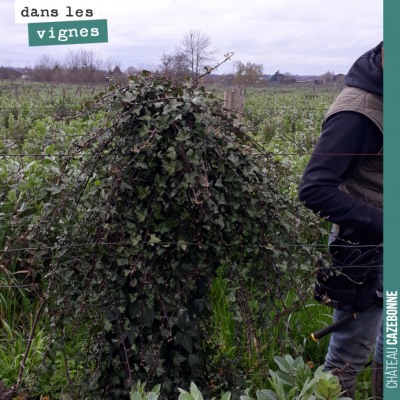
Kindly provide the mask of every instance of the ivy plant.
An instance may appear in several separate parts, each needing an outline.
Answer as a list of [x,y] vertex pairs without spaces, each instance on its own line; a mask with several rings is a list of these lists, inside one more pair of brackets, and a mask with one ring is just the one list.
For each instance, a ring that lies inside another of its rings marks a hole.
[[[245,338],[250,353],[258,331],[270,325],[268,314],[291,287],[299,295],[292,307],[300,306],[314,263],[310,246],[301,246],[317,235],[318,218],[281,190],[287,171],[247,136],[243,128],[234,126],[232,118],[227,117],[220,100],[195,82],[173,83],[161,77],[152,77],[145,70],[141,76],[132,76],[127,86],[116,85],[84,105],[82,113],[62,118],[67,124],[80,119],[95,119],[96,123],[86,137],[69,145],[67,155],[48,145],[40,162],[36,161],[25,168],[47,171],[45,175],[25,174],[15,165],[20,180],[9,180],[2,190],[1,205],[3,214],[18,223],[3,255],[5,265],[19,259],[24,270],[34,268],[35,293],[42,302],[37,312],[47,313],[51,319],[52,341],[45,357],[64,350],[64,327],[86,322],[89,327],[89,339],[84,349],[76,354],[76,363],[86,363],[86,373],[70,390],[93,399],[128,399],[134,383],[140,380],[159,384],[163,394],[177,393],[178,387],[188,388],[192,380],[205,390],[219,369],[208,361],[215,350],[205,345],[211,333],[206,322],[211,316],[208,292],[214,272],[223,265],[225,278],[232,284],[231,303],[236,329],[236,338]],[[237,373],[225,374],[227,384],[237,387]]]

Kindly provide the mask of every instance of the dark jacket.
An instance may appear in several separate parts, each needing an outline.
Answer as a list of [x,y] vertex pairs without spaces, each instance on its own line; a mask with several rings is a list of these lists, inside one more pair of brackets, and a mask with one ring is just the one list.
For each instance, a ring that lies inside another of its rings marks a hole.
[[[305,202],[306,206],[330,221],[339,224],[341,228],[340,238],[362,245],[371,245],[383,243],[383,211],[359,199],[352,198],[343,191],[339,190],[340,184],[359,168],[365,156],[330,156],[312,155],[303,175],[299,188],[299,200]],[[377,154],[383,148],[383,137],[377,126],[367,117],[359,113],[353,112],[341,112],[331,116],[327,121],[313,153],[356,154]],[[362,55],[352,66],[345,79],[345,84],[350,87],[355,87],[383,97],[383,71],[381,65],[382,41],[378,46]]]

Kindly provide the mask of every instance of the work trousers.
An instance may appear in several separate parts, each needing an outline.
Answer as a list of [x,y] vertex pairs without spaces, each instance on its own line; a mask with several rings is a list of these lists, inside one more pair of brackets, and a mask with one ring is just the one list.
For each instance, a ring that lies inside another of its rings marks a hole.
[[[324,371],[331,371],[336,368],[342,369],[347,363],[349,365],[345,372],[337,375],[343,386],[349,388],[355,386],[358,373],[364,369],[375,347],[374,357],[379,363],[383,363],[383,308],[373,308],[365,316],[350,322],[336,331],[333,332],[330,339],[328,351],[325,360]],[[381,274],[383,271],[383,248],[375,249],[370,250],[368,255],[359,257],[360,251],[351,247],[343,252],[343,247],[340,251],[347,256],[342,261],[344,264],[357,266],[365,264],[375,269],[379,269]],[[344,311],[334,310],[334,322],[339,321],[350,314]],[[337,253],[333,244],[339,244],[334,239],[330,241],[330,253],[333,254]],[[346,245],[345,241],[340,243]]]

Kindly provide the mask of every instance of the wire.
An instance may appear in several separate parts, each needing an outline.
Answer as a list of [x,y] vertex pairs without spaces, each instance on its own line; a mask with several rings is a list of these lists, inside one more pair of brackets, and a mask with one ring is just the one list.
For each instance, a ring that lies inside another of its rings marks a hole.
[[[299,244],[270,244],[260,245],[227,243],[221,243],[217,244],[211,243],[193,243],[187,242],[183,243],[173,242],[164,242],[160,241],[158,242],[139,242],[136,244],[148,244],[152,245],[156,244],[161,245],[188,245],[203,246],[201,245],[218,247],[225,246],[234,246],[248,248],[263,248],[272,250],[273,248],[288,247],[345,247],[357,249],[358,248],[383,248],[383,244],[359,245],[360,244],[333,245],[313,243]],[[60,246],[55,246],[33,247],[0,250],[0,252],[5,252],[29,250],[56,249],[66,248],[71,247],[92,246],[115,245],[121,245],[125,244],[132,245],[132,242],[116,242],[94,243],[87,242],[85,243],[64,245]]]
[[[190,243],[164,242],[160,241],[158,242],[139,242],[136,244],[163,245],[176,245],[180,246],[184,245],[207,246],[221,247],[228,246],[234,246],[246,248],[262,248],[271,250],[275,248],[286,247],[314,247],[318,244],[281,244],[251,245],[252,244],[247,245],[224,243],[215,244],[207,243]],[[88,243],[74,244],[55,246],[31,247],[11,249],[4,250],[0,250],[0,252],[8,252],[32,250],[45,250],[43,249],[53,250],[71,247],[96,246],[113,245],[120,245],[127,244],[132,245],[132,242],[117,242],[95,243]],[[338,247],[362,248],[371,247],[383,247],[383,243],[378,245],[332,245]],[[317,246],[322,246],[327,247],[328,245],[321,244]]]
[[[380,370],[383,368],[363,368],[365,369],[353,370],[347,370],[345,371],[357,372],[373,370]],[[267,375],[271,375],[268,373],[258,373],[254,374],[240,374],[236,376],[252,376]],[[316,371],[309,371],[312,373],[316,373]],[[331,371],[326,371],[331,373],[333,372]]]
[[[383,156],[383,153],[313,153],[309,152],[289,153],[277,153],[267,152],[267,156],[278,156],[301,155],[308,155],[315,156],[313,155],[328,156]],[[79,155],[82,153],[70,153],[48,154],[38,154],[20,153],[18,154],[0,154],[0,157],[21,157],[30,156],[34,157],[55,156],[65,157]],[[125,153],[123,154],[99,154],[96,156],[104,156],[125,155],[130,155],[130,153]],[[84,155],[93,155],[93,152],[88,154],[81,154]]]
[[[72,108],[82,106],[75,103],[71,103],[65,104],[61,103],[54,106],[19,106],[17,105],[13,107],[0,107],[0,111],[3,110],[15,110],[30,109],[34,110],[45,109],[43,110],[51,109],[55,109],[63,107],[67,108],[68,107]],[[268,107],[263,107],[263,110],[267,109],[270,110],[303,110],[301,111],[308,110],[313,110],[325,111],[329,109],[329,108],[314,107],[306,108],[293,107],[289,106],[285,107],[279,106],[281,107],[275,107],[272,106]],[[133,103],[139,105],[142,103]],[[88,99],[89,101],[93,99]],[[280,115],[274,114],[278,116]]]

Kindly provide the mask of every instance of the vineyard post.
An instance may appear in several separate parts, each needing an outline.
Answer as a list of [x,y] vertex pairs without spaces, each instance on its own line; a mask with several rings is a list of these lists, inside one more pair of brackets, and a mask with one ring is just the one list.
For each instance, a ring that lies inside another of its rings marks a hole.
[[50,83],[51,91],[51,96],[53,99],[53,82]]
[[237,113],[238,111],[237,118],[238,116],[237,124],[239,124],[241,122],[242,118],[245,100],[245,93],[246,89],[242,86],[238,86],[236,91],[237,105]]
[[15,96],[17,103],[18,101],[18,90],[16,86],[15,88]]
[[[232,115],[233,113],[236,117],[236,95],[235,91],[232,91],[231,94],[231,108],[230,108],[232,112]],[[236,121],[234,121],[234,126],[236,126]]]
[[[224,92],[224,106],[225,110],[230,110],[231,108],[231,102],[230,91],[228,90]],[[230,117],[230,113],[228,111],[226,114],[228,118]]]

